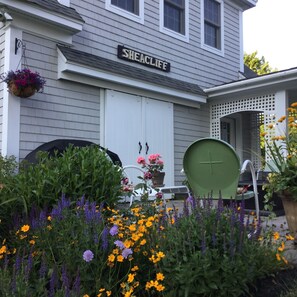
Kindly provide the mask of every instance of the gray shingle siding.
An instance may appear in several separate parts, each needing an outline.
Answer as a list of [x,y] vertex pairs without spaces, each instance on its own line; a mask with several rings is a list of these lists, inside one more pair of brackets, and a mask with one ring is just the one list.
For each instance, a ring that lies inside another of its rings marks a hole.
[[183,157],[186,150],[189,145],[196,140],[204,137],[208,137],[210,132],[210,126],[209,109],[207,105],[202,105],[201,109],[197,109],[180,105],[174,105],[174,148],[175,170],[175,185],[181,185],[185,178],[185,176],[180,172],[183,167]]
[[[190,83],[198,84],[202,89],[208,87],[220,84],[237,79],[240,66],[239,47],[239,12],[225,2],[225,57],[207,51],[201,48],[201,40],[200,1],[190,1],[189,6],[189,16],[190,22],[189,26],[190,34],[190,39],[189,43],[176,39],[159,31],[159,1],[145,1],[144,10],[144,24],[135,22],[105,9],[105,1],[72,0],[71,5],[78,11],[85,20],[84,30],[75,35],[73,39],[76,49],[102,57],[117,61],[117,45],[121,44],[167,61],[171,62],[172,69],[168,76],[177,79],[186,81]],[[143,66],[134,65],[136,67],[143,68]],[[152,72],[157,73],[157,71],[152,70]],[[122,62],[127,64],[130,62]]]
[[24,34],[23,40],[26,44],[28,66],[38,72],[46,78],[46,85],[43,93],[34,95],[34,97],[21,100],[21,120],[20,143],[20,159],[24,158],[31,151],[41,144],[59,138],[67,138],[88,140],[99,144],[100,138],[99,132],[100,128],[100,106],[99,89],[97,88],[77,83],[57,80],[57,52],[55,43],[30,34]]

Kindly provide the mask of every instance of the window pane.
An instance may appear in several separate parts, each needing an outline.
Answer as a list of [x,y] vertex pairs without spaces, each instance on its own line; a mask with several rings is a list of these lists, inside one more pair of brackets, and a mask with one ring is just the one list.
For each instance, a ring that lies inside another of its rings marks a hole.
[[206,20],[215,24],[219,25],[220,21],[220,4],[217,2],[213,0],[205,0],[204,5],[204,16]]
[[208,24],[205,24],[204,32],[205,38],[205,42],[206,44],[216,48],[217,46],[217,39],[216,28]]
[[139,14],[138,9],[138,0],[111,0],[111,4],[121,8],[135,14]]

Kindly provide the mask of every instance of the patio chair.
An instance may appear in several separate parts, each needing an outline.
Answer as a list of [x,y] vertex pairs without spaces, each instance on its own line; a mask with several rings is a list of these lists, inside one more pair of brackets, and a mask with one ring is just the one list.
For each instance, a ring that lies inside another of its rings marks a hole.
[[[240,200],[244,199],[255,198],[255,204],[257,219],[259,216],[259,207],[256,176],[254,166],[250,160],[245,160],[240,168],[240,160],[233,147],[224,141],[211,138],[204,138],[196,141],[189,146],[186,151],[183,160],[184,171],[187,177],[191,190],[195,196],[203,198],[211,197],[213,199],[229,199]],[[244,173],[249,166],[252,178],[253,191],[247,191],[244,193],[237,193],[240,174]]]

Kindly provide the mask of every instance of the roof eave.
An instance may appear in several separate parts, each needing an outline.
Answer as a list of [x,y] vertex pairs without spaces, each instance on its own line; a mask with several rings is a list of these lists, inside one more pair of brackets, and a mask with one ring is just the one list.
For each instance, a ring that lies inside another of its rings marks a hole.
[[51,12],[41,7],[37,7],[29,3],[12,0],[0,0],[0,7],[11,11],[15,11],[19,13],[25,14],[33,18],[41,19],[56,26],[60,28],[68,31],[74,34],[82,31],[84,22],[81,18],[81,20],[53,12]]
[[114,83],[129,87],[147,91],[165,95],[163,96],[172,97],[178,99],[178,103],[184,102],[188,102],[188,104],[183,104],[195,107],[199,107],[201,103],[206,103],[206,94],[205,96],[188,92],[176,90],[171,88],[146,82],[132,78],[123,76],[118,74],[110,73],[106,71],[82,65],[78,62],[68,61],[58,47],[58,77],[62,79],[73,79],[75,73],[81,77],[85,77],[94,78],[94,80],[89,80],[88,83],[100,87],[105,87],[108,85],[105,83]]

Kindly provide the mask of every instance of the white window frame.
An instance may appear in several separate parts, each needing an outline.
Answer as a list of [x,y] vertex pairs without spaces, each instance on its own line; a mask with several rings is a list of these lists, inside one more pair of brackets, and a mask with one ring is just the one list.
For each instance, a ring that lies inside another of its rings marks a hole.
[[219,3],[220,3],[221,23],[221,27],[220,34],[221,32],[220,40],[221,44],[220,45],[221,48],[219,49],[206,44],[204,40],[204,32],[205,28],[204,15],[204,0],[201,0],[201,46],[204,49],[210,52],[214,53],[218,55],[224,56],[224,1],[222,0],[214,0]]
[[139,15],[137,15],[119,7],[112,4],[111,5],[111,0],[106,0],[105,3],[105,8],[110,11],[117,14],[136,22],[143,24],[144,24],[144,0],[138,0],[139,2]]
[[189,0],[184,0],[185,2],[185,25],[184,23],[185,33],[183,34],[179,33],[170,29],[165,27],[164,24],[164,0],[160,0],[159,3],[159,7],[160,15],[159,20],[160,18],[160,32],[161,32],[174,38],[187,42],[189,42]]

